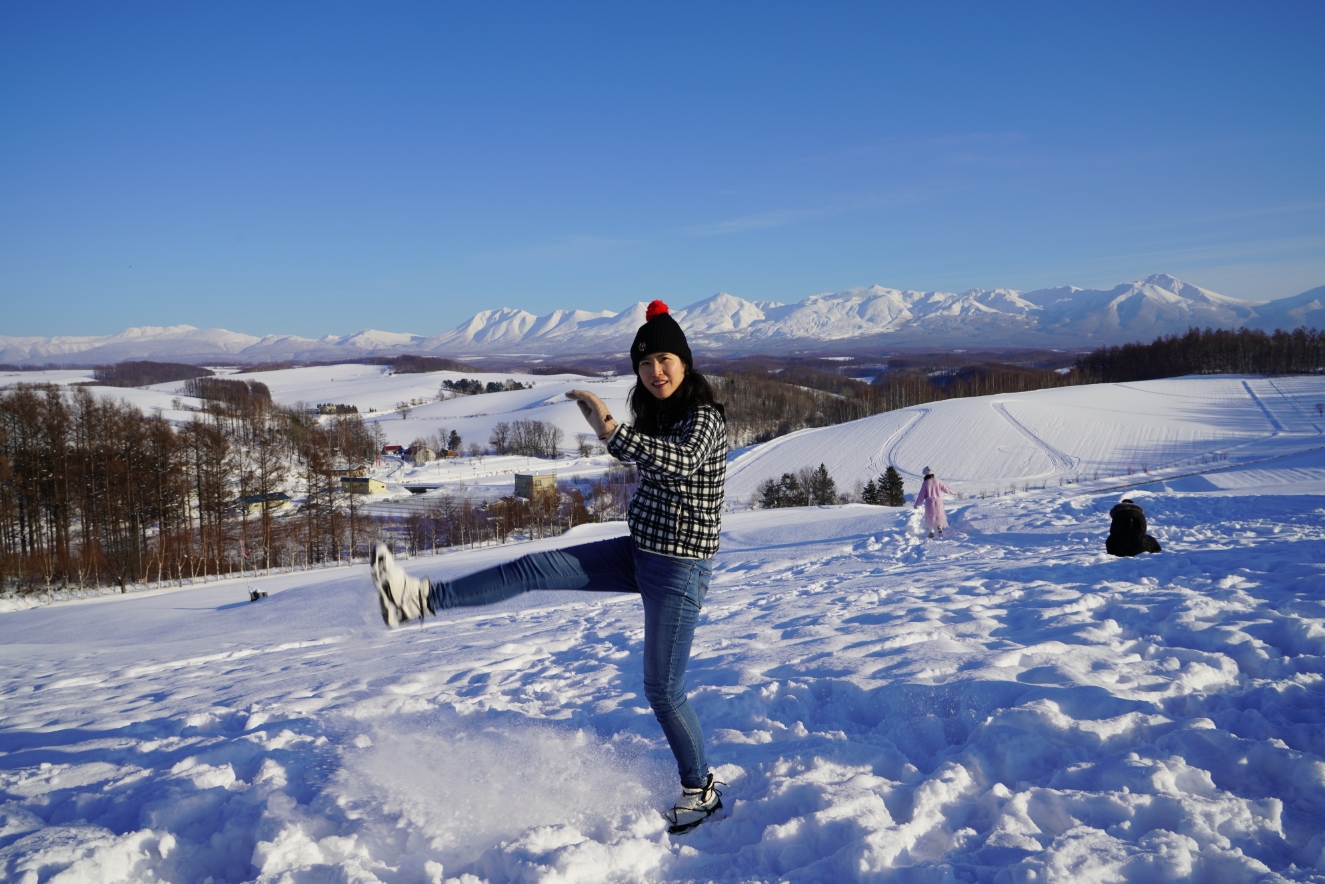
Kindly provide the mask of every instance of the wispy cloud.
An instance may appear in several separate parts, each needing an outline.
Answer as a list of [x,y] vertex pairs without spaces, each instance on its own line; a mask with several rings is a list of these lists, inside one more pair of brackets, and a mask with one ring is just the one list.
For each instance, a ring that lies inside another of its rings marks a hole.
[[[1030,137],[1020,132],[983,133],[984,132],[930,136],[906,137],[886,137],[793,159],[783,164],[785,169],[806,165],[830,163],[882,154],[941,153],[948,159],[964,162],[980,162],[994,159],[994,152],[1025,143]],[[1006,161],[1006,156],[1000,156],[999,161]]]
[[840,213],[845,210],[840,207],[828,206],[812,209],[779,209],[755,213],[724,221],[687,227],[683,231],[689,235],[706,236],[731,234],[760,229],[780,227]]
[[1168,247],[1122,251],[1112,254],[1100,256],[1098,260],[1115,262],[1145,260],[1153,263],[1178,262],[1188,265],[1219,266],[1223,263],[1282,262],[1292,258],[1308,259],[1313,263],[1320,264],[1320,254],[1325,253],[1325,235],[1307,235],[1287,238],[1248,240],[1236,242],[1208,242],[1192,245],[1182,245],[1177,242]]
[[1133,225],[1125,229],[1136,231],[1146,231],[1187,227],[1195,225],[1227,221],[1241,221],[1250,219],[1316,213],[1325,210],[1325,202],[1318,201],[1284,205],[1255,207],[1220,213],[1214,213],[1198,216],[1190,216],[1141,225]]
[[781,227],[852,212],[893,207],[921,202],[950,193],[954,188],[909,188],[884,195],[871,195],[851,198],[812,208],[782,208],[753,213],[722,221],[693,225],[681,229],[683,234],[694,236],[715,236],[736,234],[754,230]]
[[476,260],[483,261],[501,260],[505,261],[539,259],[544,260],[572,260],[599,257],[609,253],[631,250],[639,246],[642,242],[636,239],[573,234],[553,238],[543,242],[480,252],[474,256]]

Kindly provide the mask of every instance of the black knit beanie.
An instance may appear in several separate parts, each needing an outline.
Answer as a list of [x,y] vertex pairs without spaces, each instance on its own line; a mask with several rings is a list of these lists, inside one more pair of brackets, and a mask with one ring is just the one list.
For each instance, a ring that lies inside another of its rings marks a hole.
[[638,375],[639,365],[642,358],[654,353],[665,352],[671,353],[681,358],[688,368],[693,368],[693,357],[684,333],[677,322],[670,316],[668,306],[660,300],[653,300],[646,309],[646,321],[638,330],[630,350],[633,371]]

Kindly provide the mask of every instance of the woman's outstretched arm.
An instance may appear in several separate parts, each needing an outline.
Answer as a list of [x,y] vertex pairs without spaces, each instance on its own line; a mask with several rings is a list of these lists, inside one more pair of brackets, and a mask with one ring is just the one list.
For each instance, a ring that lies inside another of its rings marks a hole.
[[725,438],[725,423],[715,408],[701,406],[693,411],[680,428],[678,439],[669,440],[643,434],[628,424],[621,424],[608,442],[608,451],[620,460],[635,463],[643,470],[662,476],[682,478],[692,475],[710,456],[714,450]]

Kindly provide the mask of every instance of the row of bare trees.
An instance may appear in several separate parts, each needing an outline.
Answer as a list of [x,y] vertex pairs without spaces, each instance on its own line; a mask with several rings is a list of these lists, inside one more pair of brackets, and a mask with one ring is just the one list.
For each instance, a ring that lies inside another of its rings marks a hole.
[[[243,396],[228,388],[180,428],[115,398],[97,397],[82,387],[22,386],[0,392],[0,590],[77,587],[174,580],[322,562],[352,555],[362,544],[359,529],[364,520],[338,480],[345,470],[369,462],[376,452],[373,437],[356,414],[319,422],[298,409],[273,407],[268,397],[246,384]],[[304,501],[297,518],[276,517],[290,500],[283,490],[296,481]]]
[[497,456],[510,454],[551,459],[557,458],[564,432],[554,423],[528,419],[511,422],[500,422],[496,424],[489,438],[491,449]]

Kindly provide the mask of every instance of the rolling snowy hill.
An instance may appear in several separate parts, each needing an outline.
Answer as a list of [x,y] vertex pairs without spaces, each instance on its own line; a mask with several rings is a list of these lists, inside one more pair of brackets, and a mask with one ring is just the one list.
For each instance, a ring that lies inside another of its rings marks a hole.
[[[671,798],[675,768],[641,695],[641,611],[633,597],[548,593],[385,631],[363,566],[70,600],[0,614],[0,879],[80,884],[152,881],[372,882],[949,881],[1323,881],[1325,872],[1325,430],[1314,407],[1325,399],[1322,379],[1203,378],[1093,387],[952,402],[789,437],[733,455],[732,483],[832,456],[841,473],[893,463],[908,474],[928,463],[967,496],[950,504],[950,538],[925,541],[910,510],[855,505],[728,514],[688,680],[725,793],[726,810],[688,836],[668,836],[657,810]],[[1103,554],[1108,510],[1124,491],[1143,504],[1165,552],[1129,560]],[[524,543],[406,561],[418,573],[454,575],[536,548]],[[1152,475],[1093,476],[1125,457],[1151,466]],[[616,533],[622,525],[583,526],[544,548]],[[280,394],[334,402],[291,374]],[[972,495],[982,481],[1004,485],[999,497]],[[257,604],[245,601],[249,584],[271,593]]]
[[[1159,273],[1144,280],[1101,291],[1064,287],[1027,292],[999,289],[956,293],[905,291],[876,286],[813,295],[793,305],[741,299],[723,292],[673,312],[696,349],[743,353],[845,346],[1095,346],[1143,340],[1198,327],[1290,328],[1321,323],[1321,289],[1280,301],[1239,301]],[[328,360],[410,352],[463,358],[496,355],[533,358],[624,352],[644,316],[645,304],[636,303],[617,313],[559,310],[542,317],[514,308],[483,310],[452,330],[432,336],[365,330],[341,337],[329,336],[317,340],[285,335],[255,336],[188,326],[130,329],[111,337],[0,337],[0,362],[15,364],[67,363],[98,364],[137,359],[195,362],[238,361]]]

